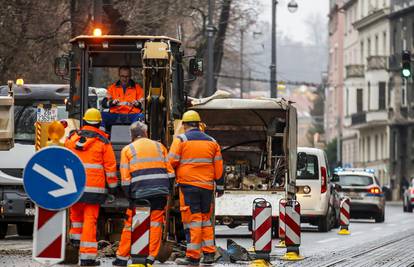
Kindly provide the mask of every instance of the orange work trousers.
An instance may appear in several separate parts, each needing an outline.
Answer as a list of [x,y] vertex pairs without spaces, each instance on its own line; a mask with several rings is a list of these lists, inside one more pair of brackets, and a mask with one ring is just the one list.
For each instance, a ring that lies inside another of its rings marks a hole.
[[205,254],[215,253],[216,249],[214,235],[213,223],[211,222],[211,218],[213,210],[212,208],[213,192],[214,191],[186,185],[180,187],[179,197],[180,199],[180,208],[187,244],[186,256],[193,259],[198,260],[201,258],[201,251]]
[[[148,199],[151,204],[150,225],[150,233],[149,253],[148,260],[154,261],[159,251],[161,243],[162,237],[162,232],[163,226],[165,222],[165,210],[167,201],[165,197],[156,198]],[[124,227],[122,232],[118,250],[116,254],[118,259],[124,260],[128,260],[130,256],[131,244],[132,218],[133,213],[131,209],[127,209],[126,213],[127,217],[124,222]]]
[[99,215],[99,211],[100,205],[96,204],[82,203],[78,202],[70,208],[70,217],[71,227],[69,233],[70,239],[76,241],[80,241],[80,246],[79,251],[81,260],[95,260],[97,256],[97,242],[96,238],[97,230],[97,219]]

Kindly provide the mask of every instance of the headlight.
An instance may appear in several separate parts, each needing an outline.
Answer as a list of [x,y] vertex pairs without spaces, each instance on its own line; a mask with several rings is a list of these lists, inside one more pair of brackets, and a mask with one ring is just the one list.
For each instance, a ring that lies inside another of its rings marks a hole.
[[303,189],[303,191],[305,194],[309,194],[311,192],[311,188],[309,186],[305,186]]

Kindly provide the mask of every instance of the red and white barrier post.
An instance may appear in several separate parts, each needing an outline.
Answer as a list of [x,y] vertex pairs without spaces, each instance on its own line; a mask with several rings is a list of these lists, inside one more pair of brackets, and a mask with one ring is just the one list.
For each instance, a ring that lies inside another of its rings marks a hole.
[[346,198],[341,201],[340,210],[340,230],[338,233],[338,234],[343,235],[349,235],[350,233],[349,229],[350,219],[350,199],[348,198]]
[[133,265],[134,264],[146,264],[146,260],[149,254],[149,244],[150,238],[149,240],[150,222],[150,214],[151,210],[149,206],[138,206],[134,209],[132,222],[131,245],[131,252],[130,252]]
[[34,227],[33,248],[33,259],[45,265],[50,266],[63,261],[65,254],[66,223],[66,210],[54,211],[44,209],[36,205],[36,210]]
[[294,261],[302,260],[304,258],[300,255],[299,246],[300,248],[301,239],[300,216],[300,205],[298,201],[294,200],[290,200],[286,203],[285,226],[285,242],[287,250],[285,254],[282,258],[283,260]]
[[285,242],[285,218],[286,206],[287,200],[285,199],[281,199],[279,202],[279,217],[278,221],[279,221],[278,231],[279,239],[279,243],[276,247],[280,248],[284,248],[286,247]]
[[258,198],[253,201],[253,211],[252,222],[253,242],[254,248],[257,258],[268,260],[270,259],[270,254],[272,247],[272,207],[270,203],[264,199]]

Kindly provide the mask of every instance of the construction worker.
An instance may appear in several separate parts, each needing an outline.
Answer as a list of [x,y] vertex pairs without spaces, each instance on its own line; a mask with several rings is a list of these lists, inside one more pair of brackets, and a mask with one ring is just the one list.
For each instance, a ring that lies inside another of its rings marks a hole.
[[119,121],[124,123],[128,122],[131,123],[140,120],[143,116],[142,111],[144,99],[144,91],[140,85],[131,79],[131,71],[129,67],[123,66],[118,69],[119,76],[119,80],[108,87],[107,92],[107,97],[103,104],[104,107],[109,107],[109,112],[103,112],[103,126],[107,128]]
[[[167,203],[167,196],[170,194],[175,176],[174,172],[167,158],[168,154],[166,148],[160,143],[147,138],[147,125],[141,122],[134,122],[130,127],[132,143],[124,147],[121,153],[121,158],[120,167],[122,182],[122,187],[125,193],[130,200],[132,206],[146,204],[150,203],[151,208],[150,221],[150,234],[149,255],[146,260],[146,264],[152,264],[159,252],[162,236],[162,229],[165,219],[165,211]],[[131,242],[132,209],[127,209],[127,214],[117,254],[117,258],[113,263],[114,266],[126,266],[130,256]]]
[[219,197],[223,194],[223,163],[220,146],[213,138],[201,131],[199,127],[201,120],[199,114],[194,111],[188,111],[183,114],[182,121],[185,133],[177,136],[172,143],[169,154],[169,160],[176,173],[176,181],[179,188],[180,209],[187,242],[186,259],[177,259],[176,263],[180,265],[198,265],[201,257],[201,252],[203,252],[203,263],[209,264],[213,263],[216,250],[214,236],[213,223],[211,219],[213,208],[214,187],[216,183],[216,191]]
[[78,131],[72,131],[65,143],[65,147],[69,149],[79,156],[85,168],[86,174],[86,183],[83,195],[78,202],[73,205],[70,209],[70,217],[71,227],[69,233],[72,245],[79,247],[80,261],[80,266],[97,266],[101,263],[96,260],[97,254],[97,242],[96,238],[97,226],[97,220],[99,213],[100,204],[105,202],[107,195],[106,183],[112,192],[117,186],[116,161],[114,152],[110,142],[104,132],[99,129],[101,122],[101,113],[96,109],[92,108],[87,110],[83,118],[85,125]]

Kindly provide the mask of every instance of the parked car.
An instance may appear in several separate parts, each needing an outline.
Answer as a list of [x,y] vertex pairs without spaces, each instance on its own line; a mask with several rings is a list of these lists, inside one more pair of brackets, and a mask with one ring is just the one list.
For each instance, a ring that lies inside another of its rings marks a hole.
[[337,183],[341,186],[341,197],[349,197],[351,201],[350,206],[350,213],[351,218],[370,218],[375,219],[376,222],[384,222],[385,216],[385,196],[377,179],[374,174],[374,170],[370,169],[340,169],[336,171],[340,179]]
[[331,182],[332,176],[330,170],[326,154],[323,150],[315,148],[299,147],[298,149],[298,153],[303,152],[307,154],[306,167],[297,171],[297,181],[296,179],[297,191],[296,195],[301,207],[301,221],[310,223],[310,224],[318,226],[318,230],[321,232],[326,232],[335,227],[339,227],[340,199],[337,190],[340,187]]
[[406,212],[413,212],[414,200],[414,180],[413,178],[408,188],[405,188],[403,194],[403,211]]

